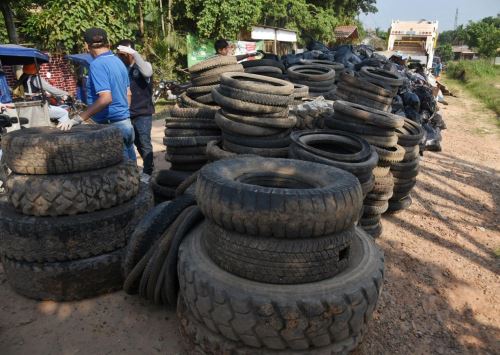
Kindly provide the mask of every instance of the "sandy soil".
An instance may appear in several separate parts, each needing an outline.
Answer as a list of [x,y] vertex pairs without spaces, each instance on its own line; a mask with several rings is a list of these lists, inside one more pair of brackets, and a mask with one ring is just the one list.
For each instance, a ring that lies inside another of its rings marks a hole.
[[[384,233],[377,243],[384,250],[386,258],[386,275],[383,293],[364,341],[355,354],[500,354],[500,282],[499,278],[500,244],[499,214],[500,194],[500,155],[499,130],[492,123],[495,114],[483,110],[477,101],[462,93],[459,98],[449,98],[450,106],[440,106],[449,129],[443,132],[443,153],[425,153],[418,184],[413,194],[413,204],[409,210],[383,219]],[[178,324],[173,311],[150,305],[145,301],[121,292],[79,302],[66,303],[36,302],[16,295],[10,288],[0,267],[0,353],[4,355],[15,354],[182,354],[182,345],[177,329]],[[157,166],[163,166],[162,121],[156,121],[154,135]]]

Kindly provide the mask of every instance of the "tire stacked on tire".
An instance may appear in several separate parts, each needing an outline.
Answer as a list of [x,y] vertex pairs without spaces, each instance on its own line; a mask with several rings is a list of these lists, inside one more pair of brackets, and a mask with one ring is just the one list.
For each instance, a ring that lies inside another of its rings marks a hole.
[[259,75],[244,73],[226,73],[221,75],[221,84],[212,90],[212,95],[221,108],[215,115],[215,121],[222,131],[222,147],[224,151],[240,154],[252,154],[269,157],[288,157],[289,138],[291,130],[295,125],[296,121],[295,117],[289,117],[289,106],[293,100],[293,84],[279,79]]
[[301,59],[300,63],[304,65],[321,65],[329,67],[335,71],[335,81],[336,83],[340,80],[340,76],[345,70],[345,66],[341,63],[331,61],[327,60],[311,59]]
[[244,69],[242,65],[237,63],[237,60],[235,56],[215,56],[192,66],[188,69],[191,75],[192,86],[185,93],[180,96],[180,103],[182,107],[193,108],[213,108],[217,106],[212,96],[211,92],[214,87],[219,84],[221,74],[227,72],[244,72]]
[[201,170],[196,189],[197,202],[206,220],[184,239],[179,252],[179,279],[180,291],[178,313],[181,320],[181,333],[203,353],[262,354],[301,354],[346,353],[357,346],[376,306],[383,280],[383,257],[371,239],[360,229],[354,226],[362,206],[361,188],[356,178],[350,173],[325,165],[287,159],[268,159],[256,157],[224,160],[208,165]]
[[140,182],[139,173],[135,163],[123,161],[123,140],[119,129],[114,126],[77,126],[67,133],[53,128],[33,128],[12,132],[4,137],[2,144],[7,164],[12,171],[7,181],[9,202],[0,204],[0,251],[8,283],[20,294],[30,298],[62,301],[86,298],[119,289],[123,281],[120,269],[122,251],[140,218],[152,204],[149,188]]
[[343,100],[359,104],[379,110],[390,112],[393,98],[397,94],[393,90],[389,89],[378,81],[370,82],[366,77],[361,77],[356,73],[347,69],[340,76],[336,94],[337,98]]
[[312,64],[310,65],[296,65],[287,69],[287,75],[289,80],[295,84],[305,85],[309,87],[309,96],[316,97],[321,96],[328,98],[334,94],[336,89],[335,80],[335,70],[330,67],[325,65]]
[[309,89],[306,85],[294,84],[293,99],[292,107],[293,106],[297,106],[303,104],[303,99],[309,97]]
[[216,110],[212,108],[172,108],[167,113],[163,142],[166,147],[165,160],[171,163],[170,169],[161,171],[155,174],[152,180],[152,187],[155,198],[155,203],[157,204],[175,197],[175,190],[184,180],[202,167],[207,161],[206,147],[208,142],[220,138],[221,132],[214,120]]
[[404,151],[398,144],[397,129],[402,127],[404,123],[403,118],[389,113],[349,102],[339,100],[334,102],[334,115],[325,120],[326,126],[331,129],[349,132],[363,138],[374,147],[379,157],[378,166],[372,170],[375,178],[373,190],[365,197],[363,215],[359,223],[362,228],[374,238],[380,236],[382,232],[382,226],[380,222],[381,216],[388,208],[388,200],[392,197],[394,183],[392,174],[390,170],[392,164],[402,160]]
[[398,145],[404,149],[403,158],[402,160],[391,165],[391,171],[394,181],[393,195],[389,201],[388,213],[394,213],[408,208],[412,202],[410,194],[416,183],[419,170],[419,144],[423,136],[423,129],[420,124],[409,119],[404,118],[404,127],[397,129]]
[[243,67],[245,72],[248,73],[266,76],[273,77],[279,79],[285,79],[285,74],[286,70],[283,64],[275,60],[269,59],[261,59],[259,60],[250,60],[242,62]]
[[355,135],[340,131],[320,130],[306,130],[292,133],[289,154],[289,158],[314,162],[332,166],[349,172],[358,178],[361,185],[364,198],[374,188],[374,182],[373,169],[377,166],[378,160],[378,155],[373,147],[363,139]]

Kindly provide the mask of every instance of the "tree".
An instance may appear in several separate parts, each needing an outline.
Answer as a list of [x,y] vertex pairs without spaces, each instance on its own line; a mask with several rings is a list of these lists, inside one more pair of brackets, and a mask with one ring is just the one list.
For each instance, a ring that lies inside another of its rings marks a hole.
[[8,38],[9,42],[15,44],[19,43],[16,26],[15,27],[14,21],[14,17],[13,12],[11,6],[11,1],[4,1],[0,2],[0,9],[3,15],[4,21],[5,26],[7,30]]
[[443,62],[447,62],[453,59],[454,55],[453,50],[451,44],[447,43],[442,45],[441,45],[436,48],[436,55],[440,57]]

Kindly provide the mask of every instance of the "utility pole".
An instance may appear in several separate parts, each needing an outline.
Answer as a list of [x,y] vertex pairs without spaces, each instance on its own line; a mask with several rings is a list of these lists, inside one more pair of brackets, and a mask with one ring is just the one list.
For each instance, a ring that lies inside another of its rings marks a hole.
[[458,25],[458,16],[459,10],[457,7],[456,10],[454,24],[454,30],[456,30]]

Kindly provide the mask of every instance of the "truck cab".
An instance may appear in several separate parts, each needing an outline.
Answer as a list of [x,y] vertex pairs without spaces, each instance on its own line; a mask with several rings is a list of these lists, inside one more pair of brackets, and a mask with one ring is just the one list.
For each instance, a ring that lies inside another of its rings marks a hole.
[[429,21],[425,20],[415,21],[405,21],[395,20],[397,21],[392,21],[390,31],[388,43],[388,51],[397,51],[410,56],[413,61],[417,60],[428,68],[432,67],[434,52],[436,45],[438,33],[438,21]]

